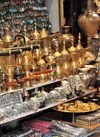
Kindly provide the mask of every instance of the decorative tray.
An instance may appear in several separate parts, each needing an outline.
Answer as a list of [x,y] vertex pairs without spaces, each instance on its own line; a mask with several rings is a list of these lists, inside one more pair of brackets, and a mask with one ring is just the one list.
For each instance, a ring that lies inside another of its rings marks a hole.
[[53,110],[60,111],[60,112],[73,113],[83,113],[95,111],[99,109],[100,107],[100,106],[93,102],[85,103],[84,103],[81,101],[76,101],[75,103],[71,102],[73,103],[64,103],[64,104],[53,107]]

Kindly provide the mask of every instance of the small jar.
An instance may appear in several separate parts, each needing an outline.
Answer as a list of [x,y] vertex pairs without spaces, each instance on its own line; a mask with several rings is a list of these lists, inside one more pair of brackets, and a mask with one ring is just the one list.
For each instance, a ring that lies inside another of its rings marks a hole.
[[40,102],[37,98],[33,97],[32,98],[31,97],[29,101],[30,103],[31,108],[33,111],[37,111],[38,110],[40,106]]
[[23,108],[23,112],[29,112],[30,106],[29,102],[26,101],[22,103]]
[[14,116],[14,117],[18,115],[18,110],[17,109],[13,109],[12,112],[12,116]]
[[12,108],[8,106],[5,108],[6,119],[7,118],[11,118],[12,114]]
[[19,103],[15,105],[14,110],[15,108],[18,112],[18,114],[21,114],[23,112],[23,108],[22,104]]
[[58,92],[54,90],[52,91],[50,91],[51,97],[52,97],[51,102],[54,103],[58,102],[60,98],[60,96]]
[[60,100],[66,99],[66,92],[64,87],[57,87],[53,90],[56,90],[59,94],[60,96]]

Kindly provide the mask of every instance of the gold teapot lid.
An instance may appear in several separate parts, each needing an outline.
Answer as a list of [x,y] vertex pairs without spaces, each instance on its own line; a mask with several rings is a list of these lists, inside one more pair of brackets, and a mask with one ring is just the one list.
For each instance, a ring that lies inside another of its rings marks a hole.
[[48,35],[44,27],[44,23],[43,22],[43,27],[40,33],[40,37],[43,38],[48,37]]
[[71,46],[72,47],[68,48],[69,53],[75,52],[76,50],[76,48],[74,46],[74,39],[72,37],[71,42]]
[[45,66],[45,62],[42,58],[42,51],[40,47],[39,54],[39,58],[37,62],[37,66],[41,66],[39,67]]
[[11,38],[8,26],[8,22],[6,22],[6,28],[3,30],[5,30],[4,33],[5,31],[5,36],[3,38],[3,42],[6,43],[12,43],[13,41],[13,39]]
[[61,56],[61,55],[58,50],[59,44],[58,46],[58,41],[56,41],[55,48],[56,46],[56,51],[53,56],[55,57],[53,58],[57,58]]
[[[30,39],[27,37],[27,33],[26,24],[24,27],[24,35],[26,42],[26,44],[29,44],[30,43]],[[22,39],[21,41],[23,42],[25,40]]]
[[30,39],[32,39],[33,41],[33,39],[37,40],[40,39],[40,35],[37,30],[36,23],[36,22],[35,20],[34,26],[34,30],[31,34]]
[[78,40],[78,44],[76,46],[77,51],[78,50],[83,48],[83,46],[81,44],[81,33],[79,33]]
[[69,54],[66,49],[65,43],[66,44],[64,39],[63,41],[63,48],[61,52],[61,55],[65,55]]

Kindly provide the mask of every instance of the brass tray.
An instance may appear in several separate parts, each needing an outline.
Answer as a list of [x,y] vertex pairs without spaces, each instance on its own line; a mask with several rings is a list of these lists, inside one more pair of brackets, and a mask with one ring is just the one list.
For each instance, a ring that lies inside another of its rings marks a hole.
[[87,111],[81,110],[83,111],[75,110],[77,111],[72,111],[62,110],[64,109],[60,110],[59,110],[55,107],[52,108],[53,110],[61,112],[72,113],[83,113],[92,112],[98,110],[100,107],[98,104],[97,107],[98,108],[91,110]]

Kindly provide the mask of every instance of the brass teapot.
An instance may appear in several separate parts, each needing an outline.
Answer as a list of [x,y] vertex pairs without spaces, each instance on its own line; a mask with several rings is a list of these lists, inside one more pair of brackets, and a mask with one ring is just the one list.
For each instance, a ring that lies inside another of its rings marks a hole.
[[32,40],[39,40],[40,39],[40,35],[38,31],[37,32],[36,22],[35,20],[34,25],[34,31],[31,33],[30,38]]
[[[42,52],[40,48],[39,59],[37,61],[37,69],[38,71],[42,71],[46,69],[46,64],[44,60],[42,58]],[[39,82],[42,83],[47,82],[47,74],[40,74]]]
[[55,61],[52,50],[51,51],[51,47],[49,47],[49,54],[48,55],[45,59],[45,61],[46,63],[50,61]]
[[80,68],[86,65],[86,62],[84,58],[85,50],[84,48],[82,49],[77,50],[78,56],[78,60],[79,66]]
[[77,74],[78,72],[79,65],[78,58],[78,53],[76,52],[72,52],[70,58],[71,56],[70,62],[71,60],[71,68],[72,74]]
[[[30,68],[31,72],[31,77],[33,74],[33,73],[37,71],[37,66],[35,60],[34,62],[34,57],[31,63],[31,70]],[[31,84],[32,88],[36,83],[37,85],[37,83],[36,79],[32,79],[34,80],[31,80]]]
[[24,43],[24,39],[21,37],[20,43],[21,43],[23,47],[24,45],[25,44],[30,44],[30,40],[31,41],[27,36],[27,32],[26,25],[24,26],[24,30],[23,34],[25,35],[23,35],[25,39],[25,41]]
[[58,48],[59,46],[57,40],[55,45],[56,49],[56,50],[53,56],[55,57],[53,58],[57,58],[61,56],[60,51],[59,53]]
[[8,22],[6,22],[6,28],[4,30],[5,37],[4,35],[3,40],[3,44],[4,42],[3,47],[4,48],[12,48],[13,46],[13,40],[10,35],[8,24]]
[[45,37],[41,39],[42,43],[41,48],[42,46],[42,50],[43,56],[44,57],[48,56],[49,50],[49,48],[50,36],[46,36],[48,37]]
[[67,78],[71,73],[70,64],[70,54],[65,55],[61,56],[63,57],[63,68],[64,74]]
[[49,56],[45,58],[47,59],[45,59],[47,63],[46,65],[46,69],[51,69],[52,71],[52,72],[48,74],[48,79],[49,81],[53,81],[56,80],[56,74],[55,67],[56,63],[54,58],[51,53],[51,50],[49,53]]
[[48,35],[44,27],[44,22],[42,25],[42,29],[40,33],[41,40],[42,39],[48,37]]
[[[4,30],[4,34],[5,34],[3,38],[3,51],[9,51],[11,47],[12,49],[13,45],[13,40],[10,35],[8,24],[8,22],[6,22],[6,28]],[[7,56],[3,57],[4,65],[7,65],[5,66],[9,65],[13,66],[16,65],[15,60],[15,55],[9,55],[11,56]]]
[[55,65],[56,77],[58,79],[62,79],[64,77],[63,64],[63,58],[59,57],[57,57],[56,60],[56,67]]
[[[33,57],[35,60],[35,61],[39,59],[39,53],[40,49],[34,49],[33,48],[32,54],[33,52]],[[38,44],[39,48],[41,48],[41,40],[33,40],[35,41],[31,41],[31,45],[34,44],[32,45],[37,46]]]
[[31,61],[28,55],[29,54],[24,54],[22,57],[22,62],[21,63],[22,65],[22,69],[25,70],[29,70],[31,67]]

